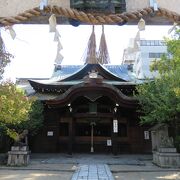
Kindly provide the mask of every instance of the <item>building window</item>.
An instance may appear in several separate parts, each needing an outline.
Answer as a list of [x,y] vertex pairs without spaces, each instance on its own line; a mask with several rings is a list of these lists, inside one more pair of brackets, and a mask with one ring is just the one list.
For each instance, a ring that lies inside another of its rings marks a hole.
[[161,40],[141,40],[140,43],[141,46],[166,46],[165,42]]
[[151,53],[153,52],[149,53],[149,58],[161,58],[161,56],[165,53]]
[[151,41],[147,41],[146,44],[147,46],[151,46]]
[[146,46],[146,40],[141,40],[140,43],[141,46]]
[[154,41],[154,46],[156,46],[160,45],[159,42],[160,41]]

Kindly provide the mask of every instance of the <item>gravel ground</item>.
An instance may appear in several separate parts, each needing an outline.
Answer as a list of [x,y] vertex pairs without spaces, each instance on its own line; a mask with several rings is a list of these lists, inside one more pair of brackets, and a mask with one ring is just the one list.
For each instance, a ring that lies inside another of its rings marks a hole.
[[70,180],[72,176],[73,172],[67,172],[49,171],[45,171],[35,170],[37,171],[31,170],[0,170],[0,180]]
[[180,173],[178,172],[127,172],[123,173],[113,173],[113,175],[115,179],[116,180],[180,180]]

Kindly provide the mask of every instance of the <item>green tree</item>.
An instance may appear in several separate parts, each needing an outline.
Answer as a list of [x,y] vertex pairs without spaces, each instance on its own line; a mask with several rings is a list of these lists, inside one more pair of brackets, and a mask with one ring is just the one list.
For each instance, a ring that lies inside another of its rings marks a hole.
[[[173,135],[175,139],[178,139],[180,135],[180,30],[178,29],[172,39],[166,39],[168,53],[162,56],[161,60],[155,62],[152,67],[152,70],[157,69],[160,75],[152,81],[148,81],[141,85],[137,86],[137,90],[138,94],[136,96],[138,99],[141,106],[141,110],[142,115],[140,118],[142,124],[147,123],[149,124],[164,123],[175,130]],[[179,145],[179,141],[177,145]]]
[[12,138],[15,142],[19,141],[20,137],[20,135],[25,129],[28,130],[31,135],[34,135],[41,126],[43,121],[43,113],[42,115],[43,108],[42,104],[35,99],[36,98],[28,98],[22,90],[17,88],[16,85],[11,82],[4,82],[0,84],[0,125],[1,133],[5,134]]
[[2,74],[4,73],[4,69],[7,64],[10,63],[10,60],[13,56],[8,52],[6,50],[3,40],[1,36],[1,32],[0,35],[0,79],[2,79]]

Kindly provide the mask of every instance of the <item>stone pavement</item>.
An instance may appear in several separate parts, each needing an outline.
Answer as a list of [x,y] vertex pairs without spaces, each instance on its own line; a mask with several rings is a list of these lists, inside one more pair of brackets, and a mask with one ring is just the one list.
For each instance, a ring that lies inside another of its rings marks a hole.
[[27,167],[9,167],[5,165],[0,165],[0,179],[5,180],[3,179],[12,180],[25,180],[29,179],[34,180],[39,180],[43,179],[52,180],[58,179],[61,180],[71,180],[75,172],[78,172],[80,175],[80,166],[85,165],[85,169],[89,170],[93,168],[88,168],[92,165],[96,165],[98,173],[98,165],[104,166],[108,166],[114,177],[114,179],[121,180],[141,180],[139,179],[148,180],[164,180],[162,179],[171,180],[180,180],[180,168],[173,169],[175,168],[162,168],[155,166],[152,162],[152,155],[119,155],[115,156],[111,154],[76,154],[70,155],[64,154],[60,154],[31,154],[31,158],[30,163]]
[[51,154],[49,153],[45,154],[33,153],[35,154],[31,154],[31,162],[33,163],[52,164],[99,164],[118,165],[131,165],[144,166],[144,160],[152,160],[152,155],[137,155],[139,154],[133,155],[119,155],[115,156],[111,154],[75,154],[71,155],[60,153],[62,154]]
[[106,164],[89,164],[87,165],[79,165],[78,169],[76,171],[73,175],[71,180],[114,180],[114,179],[111,172],[109,168]]

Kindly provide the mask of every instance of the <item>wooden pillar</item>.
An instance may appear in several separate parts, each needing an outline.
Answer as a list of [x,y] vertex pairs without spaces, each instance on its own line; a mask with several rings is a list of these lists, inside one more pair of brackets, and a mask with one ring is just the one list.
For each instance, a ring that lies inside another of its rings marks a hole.
[[72,155],[70,154],[72,154],[73,142],[73,120],[72,116],[69,120],[69,135],[68,148],[68,154]]
[[112,136],[112,153],[115,155],[119,154],[118,153],[118,146],[117,137],[117,133],[114,133],[113,131]]
[[114,116],[112,122],[112,153],[115,155],[117,155],[118,151],[118,144],[117,140],[118,134],[118,122],[116,113],[117,109],[116,109],[114,113]]

